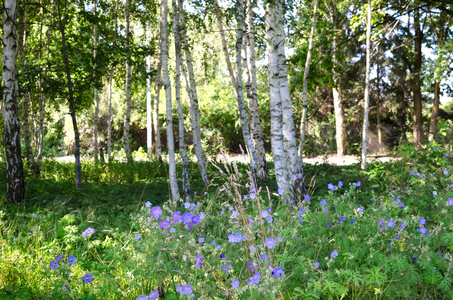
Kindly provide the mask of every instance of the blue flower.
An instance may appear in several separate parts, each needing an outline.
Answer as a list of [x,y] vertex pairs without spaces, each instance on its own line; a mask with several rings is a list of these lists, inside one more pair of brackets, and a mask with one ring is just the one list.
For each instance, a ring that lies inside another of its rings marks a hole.
[[399,205],[400,208],[403,208],[405,206],[403,202],[400,202]]
[[244,200],[247,200],[248,198],[247,194],[246,196],[245,194],[243,197]]
[[335,191],[335,186],[331,183],[329,183],[327,187],[329,189],[333,191]]
[[410,172],[410,175],[414,175],[415,173],[414,169],[413,171],[412,169]]
[[86,229],[82,234],[83,237],[85,237],[89,235],[91,235],[95,233],[95,230],[94,229],[89,227],[89,228]]
[[138,300],[148,300],[148,296],[144,295],[139,295],[137,299]]
[[339,181],[338,184],[339,187],[342,187],[343,185],[342,181]]
[[176,291],[183,295],[188,295],[192,293],[192,286],[185,284],[187,285],[182,286],[178,284],[177,289],[176,287]]
[[271,275],[272,275],[276,278],[278,278],[284,275],[285,274],[283,269],[279,267],[275,268],[275,269],[271,271]]
[[397,241],[400,237],[400,236],[399,233],[395,238]]
[[404,229],[405,227],[405,225],[402,221],[400,224],[400,228]]
[[93,281],[93,277],[92,274],[86,274],[82,277],[82,279],[86,285],[86,283],[91,283]]
[[304,198],[305,200],[309,202],[310,202],[311,199],[310,195],[306,194],[305,193]]
[[319,262],[315,262],[314,266],[316,267],[314,268],[318,268],[320,265],[320,263]]
[[331,223],[329,222],[326,224],[327,228],[330,228],[331,227]]
[[426,220],[422,217],[419,221],[420,224],[423,225],[426,223]]
[[306,207],[302,206],[301,207],[298,214],[299,214],[299,217],[301,214],[305,214],[306,212],[305,208]]
[[35,214],[32,216],[36,219],[38,219],[38,216],[39,215]]
[[200,223],[200,219],[199,216],[195,215],[193,216],[192,217],[192,223],[196,225]]
[[237,218],[239,215],[238,211],[234,210],[232,213],[231,218]]
[[217,251],[218,249],[220,251],[222,248],[221,244],[220,246],[219,244],[217,247]]
[[253,284],[258,285],[261,278],[261,276],[259,272],[255,272],[251,278],[249,278],[249,285]]
[[395,224],[393,220],[389,220],[387,223],[387,226],[390,227],[394,227],[395,225]]
[[55,271],[55,270],[59,268],[59,264],[58,261],[54,260],[53,260],[51,261],[50,261],[49,265],[49,269],[51,269]]
[[363,208],[358,207],[357,210],[357,212],[362,213],[364,212]]
[[261,214],[262,218],[266,218],[268,215],[268,211],[267,210],[263,210],[262,212],[261,210]]
[[225,254],[222,253],[222,255],[221,253],[219,257],[222,259],[226,258],[225,257]]
[[291,181],[295,181],[297,178],[298,177],[294,174],[292,174],[291,177]]
[[200,237],[198,240],[198,242],[201,243],[199,244],[204,243],[205,239],[204,237]]
[[159,294],[158,290],[154,290],[156,291],[151,291],[150,295],[149,296],[149,300],[157,300],[155,299],[159,298]]
[[325,199],[322,199],[321,201],[321,205],[324,207],[327,203]]
[[77,257],[71,256],[68,258],[68,262],[70,265],[74,265],[77,259],[75,258]]
[[61,255],[57,255],[56,259],[58,262],[62,260],[61,259],[65,256]]
[[172,213],[172,222],[176,224],[180,222],[182,218],[181,213],[180,211],[176,211]]
[[426,230],[427,231],[425,227],[421,227],[419,230],[420,233],[422,234],[426,234]]
[[221,267],[221,271],[225,273],[227,273],[231,267],[230,264],[226,263],[228,264],[222,264]]
[[383,232],[386,228],[386,226],[382,226],[381,228],[381,232]]
[[256,194],[253,192],[251,193],[250,194],[250,199],[252,199],[252,200],[256,198]]
[[449,198],[447,203],[451,206],[453,206],[453,198]]
[[239,280],[235,279],[233,279],[231,285],[232,283],[232,287],[236,289],[237,288],[239,287]]
[[252,243],[251,245],[250,243],[249,249],[253,255],[254,251],[255,253],[255,248]]
[[270,238],[267,238],[265,244],[265,246],[269,248],[270,249],[274,248],[276,244],[274,239]]
[[135,236],[135,239],[138,240],[142,237],[141,236],[138,232]]
[[151,208],[151,212],[150,213],[153,218],[158,219],[162,214],[163,213],[161,208],[158,206],[154,206],[156,207]]
[[256,270],[255,269],[253,261],[250,261],[249,266],[250,270],[252,271]]
[[195,257],[196,261],[195,267],[197,268],[200,268],[202,266],[203,258],[204,258],[203,255],[199,254],[197,254],[196,259]]
[[435,196],[437,195],[437,191],[433,191],[432,193],[434,197]]
[[192,217],[193,217],[191,213],[187,212],[186,212],[182,215],[182,219],[185,224],[189,224],[192,223]]
[[284,190],[282,188],[278,188],[278,193],[279,195],[283,195],[284,194]]
[[145,205],[147,208],[151,207],[152,203],[149,201],[148,200],[145,204]]
[[282,242],[285,240],[280,236],[278,236],[277,239],[278,242]]
[[331,253],[330,257],[331,255],[331,258],[334,258],[338,256],[338,254],[337,250],[335,250]]
[[378,221],[378,225],[380,226],[383,225],[384,221],[382,219]]
[[272,215],[271,217],[270,215],[266,217],[266,220],[268,223],[272,223],[273,221]]
[[171,226],[171,222],[169,220],[165,219],[163,220],[160,222],[159,221],[159,226],[161,229],[165,229],[165,230],[169,228]]

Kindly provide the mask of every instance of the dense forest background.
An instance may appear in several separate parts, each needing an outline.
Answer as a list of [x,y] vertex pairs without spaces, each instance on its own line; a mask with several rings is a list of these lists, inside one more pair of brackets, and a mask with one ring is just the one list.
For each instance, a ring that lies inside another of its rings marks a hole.
[[[368,154],[388,153],[409,142],[419,147],[426,141],[451,142],[453,109],[452,94],[452,4],[435,1],[354,1],[268,1],[172,1],[77,1],[41,0],[37,1],[18,1],[13,29],[15,36],[18,86],[16,111],[20,120],[21,148],[23,159],[37,175],[42,158],[69,155],[79,155],[99,161],[153,156],[160,160],[162,155],[188,147],[188,153],[202,162],[206,157],[215,158],[220,149],[232,154],[257,148],[258,174],[265,177],[260,165],[263,151],[275,155],[272,145],[272,107],[272,81],[275,74],[281,76],[280,82],[287,82],[290,94],[289,111],[283,106],[283,128],[288,123],[294,132],[289,139],[298,147],[299,156],[361,154],[365,140]],[[278,72],[272,73],[272,49],[278,47]],[[2,129],[2,138],[9,136],[7,122]],[[3,28],[5,49],[5,33],[9,24],[5,21]],[[176,161],[184,161],[185,149]],[[11,15],[4,8],[5,20]],[[10,143],[3,139],[1,147]],[[291,113],[291,122],[284,118]],[[271,31],[274,20],[276,31]]]

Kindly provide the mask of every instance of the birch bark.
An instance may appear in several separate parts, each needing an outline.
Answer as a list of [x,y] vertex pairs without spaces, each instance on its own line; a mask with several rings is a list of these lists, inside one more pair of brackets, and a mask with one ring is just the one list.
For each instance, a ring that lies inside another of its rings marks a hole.
[[305,135],[307,115],[307,106],[308,108],[307,99],[307,84],[309,72],[310,63],[313,50],[314,39],[314,35],[316,27],[316,23],[318,6],[318,0],[315,0],[313,19],[312,24],[309,41],[309,47],[306,60],[304,73],[303,78],[303,109],[301,121],[300,132],[300,142],[298,152],[299,157],[303,157],[303,152],[305,139]]
[[[291,189],[295,199],[299,199],[303,198],[305,191],[304,174],[302,158],[298,156],[297,149],[296,135],[294,125],[292,104],[287,75],[287,68],[285,50],[285,42],[283,2],[279,2],[277,8],[278,10],[275,16],[277,20],[278,51],[278,71],[282,109],[283,133],[283,139],[286,155],[286,164],[288,172],[286,180],[288,182],[292,181]],[[295,204],[294,199],[290,197],[291,204]]]
[[175,43],[175,58],[176,62],[175,79],[175,98],[177,106],[179,126],[178,125],[179,131],[179,150],[181,155],[183,168],[182,171],[182,184],[184,197],[190,195],[191,191],[189,177],[189,161],[187,155],[185,141],[184,139],[185,135],[184,120],[184,116],[181,104],[180,81],[180,68],[182,60],[182,53],[180,37],[179,30],[180,26],[179,21],[179,9],[177,5],[177,0],[172,0],[173,12],[173,27]]
[[161,154],[160,128],[159,115],[160,91],[161,85],[162,57],[161,53],[162,43],[162,20],[160,20],[159,44],[158,48],[157,59],[157,68],[156,66],[157,71],[155,81],[155,95],[154,102],[153,117],[153,121],[155,141],[155,150],[156,158],[160,161],[162,161]]
[[[152,123],[152,108],[151,85],[151,79],[149,74],[151,70],[151,57],[148,55],[146,58],[146,70],[147,74],[146,83],[146,102],[147,124],[147,151],[148,155],[152,155],[152,130],[153,132]],[[148,48],[150,45],[150,24],[148,20],[146,23],[146,44]]]
[[125,66],[126,72],[125,92],[126,100],[126,110],[124,122],[123,146],[128,162],[132,162],[132,156],[129,139],[129,138],[131,111],[131,68],[129,55],[128,51],[130,42],[130,21],[129,4],[129,0],[124,0],[125,16],[126,22],[125,27],[125,37],[126,41],[125,46],[127,54],[126,57],[126,62]]
[[286,189],[287,179],[286,159],[285,157],[283,140],[282,111],[282,101],[280,95],[280,79],[278,71],[278,47],[279,45],[277,25],[275,19],[277,13],[276,4],[273,2],[267,2],[266,7],[265,17],[268,60],[269,83],[270,91],[270,106],[271,130],[270,128],[272,153],[274,164],[274,168],[278,189]]
[[255,44],[255,32],[253,17],[254,19],[253,6],[251,0],[246,0],[247,12],[247,29],[248,33],[244,36],[245,40],[244,45],[244,68],[246,76],[246,81],[247,99],[249,111],[251,137],[255,147],[257,159],[258,171],[258,175],[261,180],[267,180],[268,176],[268,170],[265,153],[261,124],[260,120],[259,105],[257,99],[258,90],[257,89],[256,63]]
[[361,169],[366,169],[367,142],[368,123],[369,107],[369,100],[370,78],[370,67],[371,45],[371,0],[368,0],[368,11],[367,24],[366,47],[366,76],[365,89],[364,102],[365,100],[364,107],[364,117],[362,139],[362,154]]
[[191,104],[191,118],[193,137],[193,142],[203,182],[206,186],[210,184],[209,179],[207,175],[205,167],[206,163],[206,157],[202,148],[201,139],[199,110],[198,99],[196,88],[195,75],[194,76],[192,57],[191,55],[187,37],[183,7],[183,0],[179,0],[179,14],[181,29],[181,36],[187,67],[187,71],[189,79],[189,86],[190,90],[189,97]]
[[162,0],[161,10],[162,30],[162,61],[163,81],[166,97],[166,123],[167,143],[169,162],[169,178],[171,194],[173,201],[179,201],[179,194],[177,182],[176,177],[176,165],[174,147],[173,127],[172,110],[172,106],[171,87],[169,78],[168,63],[168,46],[167,48],[168,34],[167,28],[168,26],[167,15],[168,5],[167,0]]
[[243,136],[250,156],[250,171],[254,185],[257,186],[257,173],[256,152],[251,137],[250,130],[248,124],[248,119],[243,95],[242,84],[242,59],[241,55],[242,51],[242,44],[244,33],[243,27],[244,21],[243,5],[242,0],[238,0],[237,3],[238,15],[236,43],[236,57],[237,77],[234,76],[234,72],[231,63],[227,47],[226,40],[219,9],[216,1],[214,1],[214,6],[222,42],[225,59],[227,64],[237,103]]
[[3,63],[2,80],[3,84],[4,118],[5,157],[6,165],[7,191],[6,193],[7,201],[11,203],[19,203],[23,201],[25,197],[25,186],[22,160],[21,155],[20,132],[19,104],[18,97],[17,67],[16,56],[17,45],[16,42],[16,0],[5,0],[3,4],[3,50],[2,55]]

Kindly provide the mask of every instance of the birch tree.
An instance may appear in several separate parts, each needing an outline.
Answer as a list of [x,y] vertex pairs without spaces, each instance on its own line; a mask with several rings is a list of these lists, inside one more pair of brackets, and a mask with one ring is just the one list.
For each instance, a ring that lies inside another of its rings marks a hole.
[[220,12],[216,0],[214,0],[214,7],[222,42],[222,46],[234,91],[239,112],[242,131],[250,158],[250,170],[255,186],[257,183],[257,172],[256,153],[254,145],[252,141],[248,123],[248,119],[243,95],[242,84],[242,44],[244,33],[243,27],[244,21],[243,5],[242,0],[237,0],[237,8],[238,16],[236,42],[236,67],[237,77],[235,77],[229,55],[224,31]]
[[173,12],[173,28],[175,43],[175,58],[176,62],[175,71],[175,98],[177,106],[178,115],[179,141],[179,147],[180,153],[182,160],[182,184],[184,197],[190,195],[191,191],[189,177],[189,161],[187,155],[186,147],[184,138],[185,136],[184,120],[184,116],[181,104],[180,81],[180,72],[182,60],[182,53],[180,37],[179,31],[180,27],[179,20],[179,9],[177,5],[177,0],[172,0]]
[[256,64],[255,41],[255,31],[253,5],[251,0],[246,0],[246,4],[247,10],[246,14],[247,32],[244,36],[244,46],[243,44],[244,51],[243,60],[244,70],[246,77],[246,86],[247,100],[249,111],[250,125],[251,137],[254,144],[257,159],[258,175],[261,180],[267,180],[268,176],[268,170],[265,153],[259,110],[259,105],[257,100],[258,92],[257,85]]
[[370,79],[370,67],[371,45],[371,0],[368,0],[367,28],[366,35],[366,80],[365,84],[364,107],[364,119],[363,123],[362,144],[362,155],[361,168],[364,170],[366,167],[367,143],[368,122],[369,108],[369,101]]
[[[276,14],[274,15],[277,21],[277,30],[278,44],[276,46],[278,50],[278,72],[280,88],[280,93],[282,109],[283,135],[283,139],[286,155],[286,164],[288,172],[287,182],[293,181],[291,187],[293,196],[297,199],[303,197],[305,190],[303,165],[302,158],[298,156],[297,147],[296,136],[294,124],[292,103],[287,75],[287,67],[285,51],[285,39],[286,35],[284,31],[284,8],[283,10],[284,1],[278,2]],[[290,199],[293,205],[294,204],[294,199]]]
[[[151,57],[149,54],[146,58],[146,70],[147,74],[146,83],[146,108],[147,130],[147,151],[148,155],[152,155],[152,134],[153,130],[152,125],[152,107],[151,84],[151,79],[150,75],[151,67]],[[150,44],[150,24],[148,20],[146,23],[146,44],[149,48]]]
[[316,27],[316,23],[318,6],[318,0],[315,0],[314,9],[313,19],[312,24],[309,41],[309,47],[306,60],[303,78],[303,108],[301,121],[300,132],[300,142],[298,152],[298,154],[301,158],[303,155],[303,151],[305,139],[305,135],[307,115],[307,106],[308,108],[307,99],[307,87],[309,71],[310,63],[313,50],[314,38],[315,31]]
[[153,113],[153,121],[155,141],[155,153],[158,160],[162,161],[161,154],[160,128],[159,115],[160,91],[161,85],[161,81],[162,59],[161,51],[162,45],[162,22],[159,22],[160,26],[159,27],[159,41],[157,57],[157,65],[156,69],[157,71],[155,81],[155,93]]
[[332,71],[334,75],[334,87],[333,85],[332,90],[334,105],[334,110],[336,125],[336,137],[337,157],[343,157],[347,151],[346,130],[344,114],[343,100],[341,88],[341,74],[335,69],[338,64],[337,51],[338,51],[337,47],[338,21],[337,10],[336,6],[337,4],[335,0],[332,5],[331,12],[331,21],[334,29],[332,41],[332,57],[333,67]]
[[16,51],[16,0],[5,0],[3,10],[3,50],[2,54],[3,58],[2,85],[3,83],[4,119],[4,126],[6,173],[7,182],[6,183],[7,189],[6,193],[7,201],[11,203],[19,203],[23,201],[25,197],[25,186],[22,159],[21,156],[20,130],[17,72]]
[[169,161],[169,178],[171,194],[173,200],[178,202],[179,198],[179,194],[177,182],[176,177],[176,165],[174,147],[173,127],[172,110],[172,106],[171,87],[169,78],[168,63],[168,49],[167,45],[168,41],[168,33],[167,29],[168,25],[167,18],[167,13],[168,7],[167,0],[162,0],[161,9],[161,19],[162,29],[161,33],[162,37],[162,61],[163,81],[166,97],[166,121],[167,145]]
[[278,30],[275,18],[278,12],[275,1],[266,3],[265,21],[266,27],[266,35],[268,59],[269,85],[270,91],[270,116],[271,130],[270,128],[272,155],[274,162],[274,168],[278,189],[285,189],[287,182],[287,173],[285,151],[283,142],[282,109],[282,101],[280,95],[280,79],[278,67],[278,48],[280,40],[278,40]]
[[[108,91],[108,110],[107,127],[108,125],[107,131],[108,129],[107,138],[107,147],[108,159],[110,160],[112,152],[112,114],[113,116],[112,107],[113,79],[114,65],[112,64],[110,68],[109,80]],[[115,9],[114,32],[114,44],[116,44],[118,28],[117,18],[118,18],[119,1],[115,0]]]
[[194,147],[202,179],[206,187],[211,183],[207,175],[205,166],[207,161],[202,146],[201,142],[200,119],[198,100],[193,64],[187,37],[183,6],[183,0],[179,0],[179,14],[181,30],[180,30],[183,49],[184,49],[187,68],[187,74],[189,79],[187,85],[190,104],[190,114]]
[[130,39],[130,21],[129,4],[129,0],[124,0],[125,18],[125,38],[126,60],[125,66],[126,72],[125,88],[126,104],[126,110],[124,122],[123,142],[123,146],[128,162],[132,162],[132,154],[130,146],[129,137],[130,126],[131,110],[131,78],[132,74],[131,65],[128,49],[129,49]]

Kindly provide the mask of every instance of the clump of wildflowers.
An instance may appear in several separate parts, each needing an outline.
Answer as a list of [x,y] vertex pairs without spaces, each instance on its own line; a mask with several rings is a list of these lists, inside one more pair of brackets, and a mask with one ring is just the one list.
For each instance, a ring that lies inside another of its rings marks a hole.
[[90,227],[88,228],[83,232],[82,231],[82,236],[84,237],[88,237],[86,236],[91,235],[95,233],[95,229],[94,229]]

